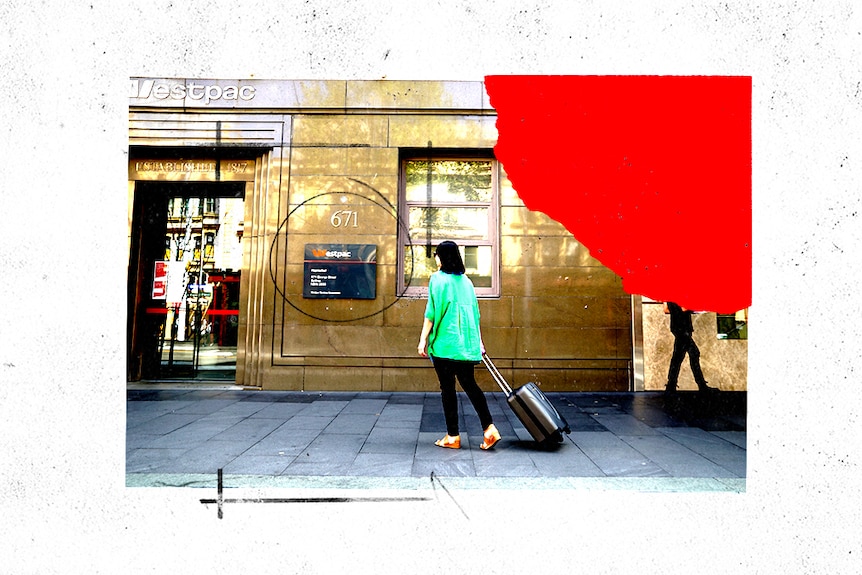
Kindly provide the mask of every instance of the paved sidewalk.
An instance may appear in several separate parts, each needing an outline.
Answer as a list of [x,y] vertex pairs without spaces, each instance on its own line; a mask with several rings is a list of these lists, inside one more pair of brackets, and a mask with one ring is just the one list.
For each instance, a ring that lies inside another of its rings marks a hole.
[[218,470],[223,468],[224,486],[249,487],[416,488],[428,485],[430,476],[445,479],[447,485],[463,488],[582,488],[675,491],[745,491],[746,470],[746,393],[728,392],[705,395],[683,391],[668,398],[659,392],[620,393],[565,392],[547,394],[573,430],[558,447],[548,450],[537,446],[509,408],[502,393],[487,393],[492,414],[503,438],[492,451],[479,450],[482,429],[466,395],[460,393],[462,444],[461,450],[441,449],[433,443],[446,432],[438,393],[314,392],[278,392],[192,386],[180,387],[146,384],[130,385],[127,392],[126,485],[215,487]]

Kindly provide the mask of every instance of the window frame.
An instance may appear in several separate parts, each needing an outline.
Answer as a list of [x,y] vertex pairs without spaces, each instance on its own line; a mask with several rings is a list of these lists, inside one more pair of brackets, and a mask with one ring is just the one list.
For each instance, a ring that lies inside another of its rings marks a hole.
[[[408,285],[405,279],[407,246],[425,246],[425,241],[419,243],[410,237],[409,222],[410,209],[416,207],[428,207],[427,202],[407,201],[406,165],[410,161],[475,161],[490,162],[491,172],[491,197],[488,203],[466,202],[444,202],[431,204],[434,206],[457,207],[488,206],[488,224],[487,239],[454,239],[461,248],[475,246],[489,246],[491,250],[491,287],[475,287],[477,297],[491,299],[501,297],[501,264],[500,245],[501,241],[500,218],[500,166],[492,150],[480,149],[471,150],[433,149],[403,149],[400,154],[398,168],[398,208],[399,224],[397,234],[397,292],[401,297],[427,298],[428,286]],[[432,236],[432,248],[440,242],[450,238]]]

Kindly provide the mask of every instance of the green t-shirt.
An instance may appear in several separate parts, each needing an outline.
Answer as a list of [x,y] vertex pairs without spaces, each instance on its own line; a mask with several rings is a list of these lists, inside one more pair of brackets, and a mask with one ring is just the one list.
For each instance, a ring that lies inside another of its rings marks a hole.
[[429,281],[429,295],[424,317],[434,323],[428,339],[428,352],[430,356],[446,359],[481,362],[480,314],[474,287],[470,279],[465,275],[458,275],[437,271],[432,274]]

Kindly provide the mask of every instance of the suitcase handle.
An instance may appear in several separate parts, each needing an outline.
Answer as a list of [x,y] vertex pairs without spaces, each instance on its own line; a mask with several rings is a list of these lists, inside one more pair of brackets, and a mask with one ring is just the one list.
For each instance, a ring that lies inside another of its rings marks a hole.
[[513,392],[512,389],[500,373],[487,354],[483,352],[482,357],[482,361],[491,374],[497,384],[506,395],[507,397],[511,396]]

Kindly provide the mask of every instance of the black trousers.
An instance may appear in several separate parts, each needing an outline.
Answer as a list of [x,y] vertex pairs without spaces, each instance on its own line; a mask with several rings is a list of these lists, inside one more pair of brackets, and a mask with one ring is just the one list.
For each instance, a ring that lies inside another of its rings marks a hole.
[[686,354],[688,354],[691,368],[694,378],[699,387],[705,386],[706,382],[700,366],[700,354],[699,349],[693,339],[691,334],[679,333],[681,334],[675,334],[674,347],[668,374],[668,386],[676,386],[680,370]]
[[440,383],[441,396],[448,435],[453,436],[459,435],[458,414],[458,403],[455,386],[456,377],[462,388],[466,393],[478,415],[483,430],[493,423],[485,395],[479,387],[475,379],[473,362],[452,360],[439,358],[431,358]]

